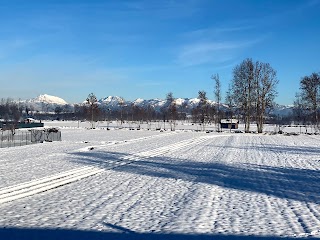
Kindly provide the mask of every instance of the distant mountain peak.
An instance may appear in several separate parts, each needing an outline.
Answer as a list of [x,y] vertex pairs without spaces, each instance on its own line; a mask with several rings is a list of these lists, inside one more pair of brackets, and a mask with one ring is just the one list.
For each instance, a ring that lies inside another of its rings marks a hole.
[[[137,107],[146,108],[152,107],[154,110],[159,111],[164,108],[168,106],[166,99],[161,99],[157,98],[146,100],[147,99],[138,98],[133,101],[127,101],[121,97],[117,96],[109,96],[102,98],[98,101],[99,107],[104,108],[119,110],[120,108],[133,106]],[[58,106],[63,106],[69,104],[62,98],[46,94],[42,94],[35,98],[23,101],[27,104],[28,107],[32,107],[34,110],[41,111],[53,111]],[[183,111],[189,111],[197,107],[201,99],[195,98],[176,98],[175,101],[176,107]],[[271,114],[281,116],[287,116],[293,113],[292,112],[293,106],[286,106],[277,104],[270,112]],[[208,104],[213,107],[217,106],[216,102],[208,99]],[[228,106],[220,102],[220,109],[227,109]],[[85,100],[82,104],[86,104]],[[72,104],[69,105],[72,106]]]
[[137,103],[141,103],[145,100],[141,98],[137,98],[137,99],[133,101],[134,103],[139,104]]
[[64,105],[68,104],[65,100],[59,97],[54,96],[46,94],[43,94],[33,99],[30,99],[29,102],[41,102],[51,104]]
[[99,100],[99,102],[108,104],[109,103],[117,103],[121,101],[121,100],[125,100],[123,98],[116,96],[110,96],[103,98]]

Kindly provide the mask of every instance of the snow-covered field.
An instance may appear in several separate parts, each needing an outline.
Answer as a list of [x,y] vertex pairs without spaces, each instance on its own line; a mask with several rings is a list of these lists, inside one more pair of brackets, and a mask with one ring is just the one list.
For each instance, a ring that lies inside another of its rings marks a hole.
[[[170,130],[172,123],[168,122],[158,121],[149,123],[131,122],[131,121],[120,124],[120,121],[99,121],[94,124],[95,127],[102,129],[108,129],[106,128],[115,129],[137,129],[137,128],[154,130],[161,129]],[[300,134],[311,133],[319,133],[319,130],[309,125],[306,126],[302,125],[280,125],[282,126],[275,125],[265,124],[263,131],[266,133],[279,132],[280,129],[284,133],[296,133]],[[176,121],[174,129],[177,130],[186,130],[201,131],[199,130],[218,131],[217,125],[213,123],[207,124],[203,127],[198,123],[192,123],[188,121]],[[68,128],[91,128],[91,124],[87,121],[81,121],[77,122],[71,121],[48,121],[50,122],[45,122],[45,126],[59,127]],[[253,122],[250,126],[250,131],[257,132],[257,126]],[[244,132],[244,124],[239,124],[239,129],[236,129]],[[221,129],[225,132],[230,132],[230,129]],[[231,130],[233,133],[235,130]]]
[[[63,141],[59,142],[44,143],[13,148],[0,149],[0,239],[283,239],[289,239],[309,237],[320,237],[320,135],[303,135],[295,136],[230,133],[210,133],[186,131],[164,131],[131,130],[126,129],[106,131],[105,127],[89,130],[70,122],[68,126],[61,128]],[[58,125],[52,121],[51,125]]]

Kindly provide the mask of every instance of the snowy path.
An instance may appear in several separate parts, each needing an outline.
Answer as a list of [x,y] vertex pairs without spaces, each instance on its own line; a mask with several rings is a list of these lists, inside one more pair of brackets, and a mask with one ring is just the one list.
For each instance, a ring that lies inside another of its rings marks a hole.
[[[116,145],[97,144],[91,152],[84,148],[68,152],[63,160],[75,165],[103,169],[101,173],[58,188],[15,201],[0,204],[0,225],[8,227],[51,228],[86,230],[96,230],[104,232],[132,233],[203,234],[212,234],[220,236],[245,236],[320,237],[320,178],[319,174],[320,164],[320,138],[316,136],[294,136],[232,135],[199,134],[194,136],[189,133],[179,133],[162,137]],[[111,164],[118,167],[110,169]]]
[[[163,147],[154,149],[150,151],[143,152],[130,156],[120,157],[118,161],[110,162],[108,167],[104,166],[104,169],[93,167],[82,167],[51,176],[39,179],[9,187],[7,187],[0,189],[0,204],[12,201],[39,193],[43,192],[63,186],[82,179],[88,177],[101,173],[106,170],[114,169],[114,168],[132,163],[132,161],[138,161],[142,159],[146,159],[152,157],[158,156],[169,152],[176,151],[184,147],[187,147],[194,144],[199,144],[209,138],[207,137],[201,137],[197,139],[187,140],[173,144]],[[127,141],[123,141],[119,143],[135,142],[151,138],[149,137],[143,138],[134,139]],[[81,150],[86,151],[92,150],[96,147],[87,147]],[[173,133],[169,133],[164,136],[168,136]]]
[[0,204],[16,200],[22,198],[34,195],[35,194],[47,191],[82,179],[102,172],[105,170],[92,167],[84,167],[66,172],[52,176],[48,177],[17,185],[0,189]]
[[[166,133],[143,131],[133,133],[126,131],[121,135],[115,131],[111,131],[113,135],[109,136],[110,131],[93,131],[75,130],[75,140],[73,141],[68,138],[69,134],[67,134],[67,139],[61,142],[49,143],[45,143],[14,148],[5,148],[0,150],[0,187],[7,187],[12,185],[34,180],[54,174],[60,173],[64,171],[71,170],[82,166],[83,165],[71,160],[73,160],[73,153],[83,146],[84,150],[90,147],[114,146],[117,148],[123,148],[123,145],[134,144],[139,146],[141,142],[152,140],[156,142],[160,138],[175,134],[170,132]],[[83,140],[79,142],[79,134],[81,134]],[[99,139],[102,141],[91,141],[94,139]],[[97,144],[93,145],[92,146],[92,142]],[[15,168],[15,172],[11,170]]]

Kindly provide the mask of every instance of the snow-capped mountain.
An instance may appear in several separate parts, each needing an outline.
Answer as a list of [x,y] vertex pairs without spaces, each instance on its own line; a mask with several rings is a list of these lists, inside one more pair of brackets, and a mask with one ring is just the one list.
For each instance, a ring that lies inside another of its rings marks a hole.
[[[144,108],[152,107],[154,110],[159,112],[167,104],[166,100],[156,98],[147,100],[140,98],[133,101],[127,101],[121,97],[117,96],[110,96],[103,98],[99,99],[98,102],[101,108],[113,110],[119,110],[122,106],[127,107],[134,106]],[[73,104],[69,104],[63,99],[59,97],[46,94],[44,94],[35,98],[22,101],[27,107],[32,109],[36,111],[40,111],[53,112],[58,107],[63,107],[67,106],[72,109]],[[198,98],[175,98],[176,107],[182,111],[190,112],[193,109],[197,107],[200,101]],[[271,114],[281,116],[287,116],[292,114],[293,106],[286,106],[277,104],[270,112]],[[217,106],[217,103],[209,99],[208,102],[211,106]],[[227,107],[223,103],[219,105],[221,110],[225,109],[226,111]],[[79,104],[84,104],[87,102],[85,101]]]
[[122,97],[116,96],[108,96],[108,97],[100,99],[99,102],[101,102],[107,104],[117,103],[125,101]]
[[134,106],[145,108],[149,106],[150,106],[156,110],[160,110],[160,108],[164,106],[165,102],[165,100],[159,99],[155,98],[157,99],[144,100],[140,98],[139,98],[132,102]]
[[31,110],[38,111],[52,112],[54,111],[56,107],[62,107],[68,105],[68,103],[63,99],[59,97],[46,94],[42,94],[35,98],[30,99],[23,101],[20,102],[23,104],[25,104],[26,108],[33,109]]
[[123,98],[118,96],[107,96],[109,97],[102,98],[99,100],[98,101],[99,107],[103,109],[107,109],[112,111],[115,110],[119,110],[122,108],[120,107],[125,107],[133,105],[133,102],[127,101]]
[[276,104],[272,110],[271,109],[270,113],[276,116],[282,116],[280,117],[292,115],[293,114],[293,110],[294,106],[292,105],[282,105]]
[[[146,108],[150,107],[159,112],[164,107],[168,104],[166,100],[160,99],[157,98],[153,99],[146,100],[139,98],[133,101],[126,101],[122,98],[117,96],[109,96],[99,100],[98,102],[102,108],[107,108],[113,110],[117,110],[122,106],[134,106],[147,109]],[[176,107],[179,109],[184,109],[185,111],[189,111],[197,107],[200,101],[198,98],[176,98],[175,101]],[[208,103],[212,106],[216,106],[217,104],[216,102],[209,100],[208,99]],[[226,107],[222,104],[221,105],[222,107]]]
[[68,104],[65,100],[59,97],[54,96],[46,94],[42,94],[44,95],[39,95],[38,97],[31,99],[25,101],[28,103],[45,103],[49,104],[64,105]]

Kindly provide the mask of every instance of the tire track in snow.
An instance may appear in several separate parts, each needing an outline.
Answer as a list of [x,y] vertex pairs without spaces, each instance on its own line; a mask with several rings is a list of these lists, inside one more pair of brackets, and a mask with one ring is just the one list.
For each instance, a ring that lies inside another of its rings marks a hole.
[[[51,225],[55,228],[68,228],[85,229],[98,230],[105,229],[105,226],[101,224],[103,218],[108,215],[113,216],[115,212],[113,209],[119,204],[114,204],[115,199],[121,199],[121,196],[126,196],[129,189],[133,190],[135,188],[129,186],[139,185],[139,181],[132,183],[132,176],[127,176],[119,178],[114,176],[111,182],[110,181],[109,175],[101,174],[87,181],[83,181],[74,186],[66,186],[67,191],[61,189],[51,193],[52,196],[43,196],[51,199],[43,204],[48,207],[48,211],[55,209],[60,205],[64,205],[64,211],[57,213],[53,212],[55,219],[50,219],[51,223],[47,224],[47,226]],[[36,196],[38,197],[32,200],[35,203],[42,200],[42,196]],[[71,205],[71,201],[76,203],[72,204]],[[42,206],[41,211],[44,210]],[[107,185],[101,186],[107,183]]]
[[172,151],[176,151],[182,148],[190,146],[194,144],[199,144],[207,140],[208,137],[200,137],[196,139],[183,141],[163,147],[139,153],[131,156],[127,156],[121,157],[119,161],[111,163],[109,167],[103,169],[95,167],[84,167],[78,168],[65,172],[24,183],[0,189],[0,204],[12,201],[30,196],[69,184],[82,179],[88,177],[122,166],[126,165],[138,160],[150,158],[164,154]]
[[[13,162],[10,160],[17,157],[14,156],[19,155],[19,151],[14,153],[13,148],[1,148],[0,161],[1,162],[0,169],[0,175],[4,175],[7,171],[13,167],[20,170],[29,173],[20,176],[16,173],[10,175],[12,176],[6,176],[3,182],[0,182],[0,188],[9,186],[12,184],[19,184],[30,180],[35,177],[47,177],[42,173],[49,171],[56,171],[51,174],[53,174],[68,170],[72,170],[80,165],[75,166],[66,160],[62,166],[61,164],[60,159],[67,159],[70,153],[77,150],[77,146],[84,143],[83,141],[72,144],[71,152],[67,147],[63,147],[63,151],[57,153],[57,148],[61,149],[61,142],[57,142],[50,148],[49,153],[47,148],[41,149],[35,152],[30,150],[30,145],[23,146],[19,149],[25,149],[25,153],[22,160],[14,163],[14,166],[12,166]],[[100,145],[94,146],[94,148],[108,146],[116,146],[120,145],[129,144],[136,142],[152,139],[160,138],[170,136],[179,133],[175,132],[165,132],[154,135],[125,140],[113,141]],[[50,162],[50,167],[45,163]],[[35,158],[38,161],[34,161]],[[16,181],[19,179],[21,181]]]
[[310,233],[317,231],[320,231],[320,217],[319,212],[314,209],[314,204],[312,203],[303,203],[303,205],[307,210],[303,216],[307,225],[308,225],[311,232]]
[[[146,183],[140,182],[130,177],[113,188],[113,190],[117,189],[116,194],[112,191],[113,193],[106,196],[102,195],[96,197],[91,201],[87,203],[85,208],[88,209],[88,206],[90,206],[88,212],[81,216],[81,220],[76,223],[80,227],[85,221],[88,226],[88,219],[93,218],[93,217],[100,220],[90,222],[90,228],[95,228],[102,223],[109,223],[110,221],[106,215],[108,212],[112,217],[112,222],[116,221],[120,223],[122,219],[125,212],[132,207],[125,203],[137,203],[142,196],[145,191],[141,191],[148,186],[152,187],[155,183],[155,181]],[[119,204],[116,206],[109,206],[109,203],[112,203],[114,197],[118,198]],[[118,223],[114,224],[118,226]]]
[[[147,140],[160,137],[166,137],[175,134],[177,134],[177,132],[167,132],[169,133],[165,133],[149,136],[132,139],[126,140],[110,141],[104,144],[98,145],[93,145],[89,147],[96,148],[103,148],[112,145],[117,145],[121,144],[122,145],[129,144],[145,140]],[[86,149],[85,147],[84,149]]]
[[[211,233],[216,227],[220,211],[220,201],[222,198],[223,189],[220,187],[197,182],[198,175],[193,178],[195,179],[190,179],[193,183],[189,185],[182,196],[176,200],[177,204],[175,205],[176,211],[172,214],[170,219],[162,225],[162,230],[169,230],[173,229],[180,232],[187,233]],[[221,141],[218,145],[214,144],[215,149],[214,151],[214,155],[210,156],[211,162],[219,162],[223,159],[229,163],[233,161],[230,158],[231,152],[226,152],[224,146],[232,144],[235,140],[234,136],[230,135],[219,135],[206,138],[207,144],[203,145],[198,145],[198,149],[194,153],[198,160],[198,153],[201,155],[206,152],[206,148],[212,148],[209,140],[213,141],[216,137],[227,137],[229,138],[218,139]],[[198,212],[195,216],[194,212]]]
[[[275,199],[271,197],[266,198],[266,204],[265,204],[278,223],[276,227],[277,234],[281,235],[305,237],[314,235],[319,232],[320,221],[319,214],[316,209],[312,207],[314,204],[308,201],[308,196],[305,194],[305,201],[299,201],[290,200],[290,196],[286,196],[290,193],[294,191],[294,186],[291,185],[281,186],[280,182],[276,185],[271,184],[267,178],[260,180],[262,188],[270,192],[274,189],[286,188],[292,191],[284,191],[281,195],[281,199]],[[275,166],[287,169],[295,169],[316,170],[316,166],[314,161],[307,159],[300,160],[300,155],[295,152],[293,145],[288,142],[288,137],[285,138],[281,136],[259,136],[259,138],[255,137],[256,145],[261,146],[260,153],[264,156],[269,156],[261,162],[257,161],[258,165],[266,166],[271,168]],[[283,150],[279,150],[270,148],[270,144],[269,145],[265,143],[265,138],[275,146],[283,146]],[[281,209],[281,214],[277,213],[274,209]],[[307,183],[304,190],[307,191],[309,187]],[[276,204],[275,207],[270,207],[272,204]],[[272,220],[271,226],[275,225]],[[284,150],[287,146],[288,151]],[[314,177],[313,173],[310,177]],[[287,229],[291,229],[290,233]],[[300,151],[299,149],[295,151]]]
[[4,188],[0,189],[0,204],[12,201],[50,190],[79,180],[99,173],[105,170],[94,167],[82,167],[73,170],[51,176],[39,179],[9,187]]
[[[259,232],[260,227],[272,232],[275,231],[280,235],[284,234],[288,235],[287,229],[292,229],[294,233],[316,231],[315,227],[318,223],[315,218],[302,208],[297,208],[300,214],[300,220],[304,225],[305,228],[303,232],[293,219],[296,219],[291,212],[284,217],[277,212],[278,200],[281,207],[283,204],[283,200],[269,196],[253,194],[248,195],[246,192],[240,192],[238,197],[243,200],[248,199],[243,202],[250,202],[254,205],[253,209],[258,209],[263,210],[262,214],[259,212],[253,212],[250,205],[239,206],[235,206],[236,208],[234,215],[239,216],[227,220],[219,215],[225,211],[229,211],[235,201],[235,194],[229,195],[234,192],[229,189],[223,193],[227,196],[223,196],[224,200],[218,200],[218,204],[223,203],[222,209],[219,209],[219,206],[208,206],[212,211],[207,213],[200,210],[202,205],[192,201],[188,206],[184,206],[184,210],[177,214],[177,219],[170,220],[174,223],[169,224],[172,228],[179,224],[177,220],[179,220],[182,227],[181,220],[190,221],[192,216],[187,214],[190,209],[197,209],[199,219],[193,219],[190,225],[195,227],[191,229],[178,229],[184,231],[201,232],[201,229],[208,231],[212,225],[212,232],[220,231],[243,232],[252,232],[251,226],[251,222],[259,223],[253,233]],[[219,151],[221,149],[216,149],[213,157],[218,159],[222,157],[228,164],[233,163],[235,159],[239,159],[236,163],[240,161],[245,164],[253,163],[257,161],[258,165],[266,165],[266,162],[260,161],[262,157],[268,155],[267,148],[264,148],[264,154],[259,154],[259,151],[253,150],[254,144],[249,144],[238,157],[233,154],[229,157],[229,154],[225,155]],[[267,178],[259,179],[259,175],[253,178],[258,180],[261,187],[271,190],[275,186],[270,185]],[[196,198],[197,201],[206,204],[205,199],[212,199],[212,197],[208,197],[207,191],[199,192]],[[249,143],[252,141],[255,143],[263,142],[264,137],[260,137],[253,136]],[[272,152],[272,159],[277,161],[281,159],[281,153],[276,152]],[[237,137],[231,137],[226,142],[228,146],[232,146],[234,140],[241,140]],[[218,193],[221,188],[211,189],[212,193],[217,193],[216,198],[222,197]],[[286,166],[294,162],[288,159]],[[289,211],[287,205],[284,210]],[[274,215],[275,220],[271,219]],[[276,186],[278,189],[282,186]],[[211,203],[215,202],[212,200]]]
[[[316,160],[307,158],[302,160],[300,156],[304,151],[303,147],[309,147],[308,143],[308,136],[306,137],[302,136],[296,137],[293,138],[297,138],[298,144],[294,142],[294,144],[288,140],[293,137],[288,136],[280,136],[274,135],[276,136],[266,136],[271,143],[275,146],[281,146],[284,148],[279,150],[275,149],[272,149],[264,144],[262,145],[267,148],[274,154],[276,154],[278,162],[282,164],[283,167],[288,167],[297,169],[305,169],[318,170],[316,163],[318,159],[316,154]],[[288,151],[285,151],[285,148],[288,148]],[[297,149],[294,148],[297,147]]]
[[[182,141],[177,143],[143,152],[130,156],[123,157],[123,159],[131,161],[137,161],[141,159],[154,157],[162,155],[167,153],[176,151],[181,149],[190,147],[196,145],[198,145],[206,141],[211,138],[222,136],[220,135],[218,136],[206,136],[200,137],[196,139]],[[189,182],[186,187],[186,190],[182,196],[180,191],[173,197],[169,197],[173,199],[172,208],[168,209],[164,209],[159,213],[161,218],[170,218],[168,219],[174,218],[176,212],[180,210],[186,203],[181,201],[183,200],[190,201],[190,199],[193,194],[192,192],[196,191],[196,187],[190,194],[190,189],[194,189],[192,186],[196,184]],[[137,193],[135,194],[131,194],[131,197],[125,200],[120,204],[121,208],[115,210],[122,212],[118,218],[119,219],[116,225],[121,224],[125,224],[124,219],[126,214],[132,209],[139,205],[140,200],[146,196]],[[125,215],[122,210],[124,203],[130,200],[135,199],[131,205],[126,208]],[[152,186],[156,186],[156,180],[149,188],[147,189],[152,189]],[[170,219],[167,223],[171,223]],[[164,226],[160,227],[161,230]]]
[[[197,225],[200,227],[207,225],[214,220],[218,223],[213,226],[212,232],[229,232],[246,232],[252,234],[259,233],[263,234],[265,230],[284,236],[312,236],[320,234],[319,228],[320,220],[317,205],[312,203],[298,202],[290,199],[288,191],[279,198],[263,194],[249,193],[241,191],[237,195],[233,190],[227,189],[224,193],[223,200],[219,200],[219,204],[223,204],[222,209],[217,209],[217,216],[212,210],[212,215],[206,218],[199,207],[197,213],[203,217],[188,225],[189,228],[183,229],[183,225],[180,221],[189,220],[188,210],[198,208],[197,204],[191,202],[193,205],[184,206],[184,210],[176,213],[177,217],[172,219],[171,228],[180,226],[179,230],[190,231],[190,225],[193,226],[203,221],[204,225]],[[281,189],[281,182],[269,182],[267,177],[260,179],[261,173],[265,166],[287,168],[314,169],[313,165],[307,160],[296,162],[296,158],[292,158],[294,152],[292,153],[270,148],[270,145],[266,144],[264,139],[270,140],[276,145],[286,146],[290,147],[285,138],[262,136],[250,136],[251,139],[244,139],[247,141],[242,150],[237,152],[238,156],[234,158],[228,159],[227,156],[222,156],[225,162],[233,164],[254,164],[256,174],[250,177],[252,180],[257,178],[259,188],[265,189],[271,192],[274,189]],[[219,218],[219,214],[230,212],[231,205],[234,205],[236,209],[234,213],[235,217],[233,219]],[[212,199],[203,197],[201,194],[197,196],[197,200],[201,202],[201,199]],[[253,204],[244,204],[240,206],[237,203],[241,201]],[[294,186],[285,186],[290,190],[294,191]],[[197,232],[201,229],[194,228],[191,232]],[[261,150],[253,148],[260,145]],[[257,224],[253,230],[252,222]],[[232,141],[229,140],[228,146],[232,145]],[[276,210],[282,209],[281,213]],[[234,199],[236,195],[239,200]],[[241,140],[237,136],[236,140]],[[257,209],[263,212],[256,211]]]
[[[298,228],[299,229],[298,233],[293,236],[310,236],[317,232],[319,232],[320,228],[320,224],[319,215],[313,210],[315,209],[310,208],[310,204],[301,202],[292,201],[288,201],[287,204],[288,208],[292,213],[291,223],[294,224],[296,229]],[[302,211],[300,210],[305,209]]]
[[[145,190],[149,192],[149,189],[153,189],[157,186],[158,179],[154,179],[151,181],[146,182],[142,186],[142,183],[138,183],[134,180],[132,185],[134,185],[130,187],[130,194],[122,194],[121,205],[120,203],[114,211],[116,214],[113,215],[113,220],[111,221],[115,224],[114,225],[122,226],[126,227],[124,226],[131,223],[129,222],[131,221],[127,222],[127,218],[128,218],[132,221],[132,217],[130,217],[131,212],[135,212],[135,208],[139,207],[140,204],[145,197]],[[104,217],[103,222],[107,223],[106,220],[110,221],[110,219]],[[141,221],[143,219],[134,219],[137,221]],[[133,189],[134,191],[131,190]]]
[[[210,233],[213,225],[217,224],[217,219],[219,214],[220,202],[223,190],[219,187],[197,182],[197,175],[187,180],[190,180],[184,184],[184,189],[183,193],[180,192],[174,197],[170,208],[165,210],[166,221],[161,224],[160,229],[162,231],[177,231],[185,233],[191,232],[204,233]],[[211,157],[214,163],[226,158],[229,163],[229,158],[230,152],[226,153],[224,149],[225,144],[230,144],[235,140],[233,136],[227,135],[218,135],[216,136],[211,136],[205,137],[206,143],[209,139],[209,145],[198,145],[200,149],[197,149],[196,153],[200,152],[204,153],[206,148],[211,148],[210,141],[217,137],[223,137],[228,136],[228,138],[224,138],[217,148],[214,152],[215,154]],[[197,212],[196,216],[193,212]]]
[[[79,219],[74,227],[81,228],[82,225],[85,225],[91,229],[102,230],[106,230],[106,226],[109,232],[115,230],[107,226],[108,224],[118,226],[130,228],[130,222],[133,218],[132,211],[134,216],[137,207],[138,209],[142,201],[148,198],[145,194],[146,191],[154,190],[158,185],[158,179],[153,179],[150,181],[143,181],[139,178],[134,178],[131,176],[119,184],[111,190],[112,194],[93,196],[88,196],[89,201],[82,207],[88,210],[85,212],[81,211],[81,207],[78,212],[74,214],[73,218]],[[139,218],[135,218],[135,222],[141,221],[143,224],[144,214]],[[117,200],[117,205],[113,204],[115,197]]]
[[165,146],[147,151],[142,152],[128,156],[122,157],[123,160],[135,161],[140,159],[143,158],[150,158],[155,157],[171,152],[177,151],[184,148],[191,147],[191,146],[196,144],[197,145],[207,141],[208,138],[212,138],[213,137],[209,137],[205,136],[206,137],[201,137],[194,139],[190,140],[186,140],[176,143]]

